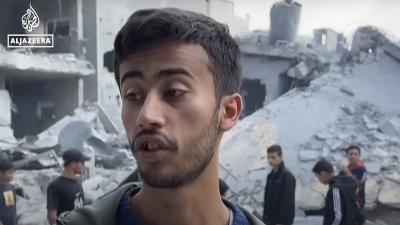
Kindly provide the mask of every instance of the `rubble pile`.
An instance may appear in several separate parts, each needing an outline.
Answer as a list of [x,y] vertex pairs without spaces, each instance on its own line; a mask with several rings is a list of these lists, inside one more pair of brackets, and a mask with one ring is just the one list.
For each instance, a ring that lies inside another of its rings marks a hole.
[[[261,213],[266,176],[270,169],[265,157],[267,147],[275,143],[281,144],[283,148],[285,164],[293,172],[297,179],[296,198],[296,216],[302,216],[306,210],[322,209],[327,188],[319,183],[311,172],[312,167],[318,159],[325,157],[338,168],[347,163],[344,150],[352,143],[362,147],[362,156],[368,171],[368,178],[366,186],[367,208],[371,209],[378,204],[400,209],[400,101],[399,96],[400,72],[400,59],[382,49],[376,49],[382,53],[376,55],[370,54],[359,64],[351,65],[351,69],[343,70],[333,65],[330,72],[313,80],[308,87],[294,89],[244,119],[224,137],[220,151],[221,167],[221,175],[232,189],[230,198],[256,209],[257,213]],[[392,53],[398,50],[391,48]]]
[[46,193],[49,183],[62,174],[63,169],[62,156],[63,151],[72,148],[81,150],[86,155],[90,157],[90,161],[85,164],[87,168],[81,178],[85,194],[85,203],[89,204],[105,194],[115,189],[136,167],[135,161],[129,150],[129,146],[123,134],[106,132],[110,131],[117,131],[107,117],[96,104],[84,104],[76,109],[72,115],[65,117],[46,130],[36,136],[5,142],[5,139],[0,138],[0,153],[12,159],[17,171],[12,183],[22,192],[18,197],[17,206],[20,225],[47,224]]

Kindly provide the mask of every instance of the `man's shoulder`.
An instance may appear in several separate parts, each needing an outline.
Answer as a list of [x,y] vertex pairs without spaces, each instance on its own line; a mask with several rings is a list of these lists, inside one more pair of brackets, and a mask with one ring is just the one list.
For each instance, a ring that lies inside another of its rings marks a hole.
[[12,190],[12,191],[14,190],[14,186],[13,185],[9,183],[5,183],[1,182],[0,185],[0,191],[8,191]]
[[234,223],[232,224],[241,224],[260,225],[264,225],[264,224],[259,218],[255,216],[254,210],[250,207],[246,206],[242,206],[232,202],[224,198],[223,197],[223,201],[225,205],[233,211],[234,215]]
[[282,173],[286,176],[291,177],[289,178],[295,179],[295,178],[292,172],[285,166],[282,168]]
[[60,183],[62,186],[63,181],[62,183],[61,176],[58,177],[51,182],[49,183],[48,188],[54,188],[58,186],[60,186]]
[[138,186],[134,183],[127,183],[99,199],[92,204],[83,207],[69,212],[63,213],[57,220],[57,225],[112,225],[116,224],[116,220],[115,216],[117,212],[118,207],[122,197],[127,190],[133,186]]

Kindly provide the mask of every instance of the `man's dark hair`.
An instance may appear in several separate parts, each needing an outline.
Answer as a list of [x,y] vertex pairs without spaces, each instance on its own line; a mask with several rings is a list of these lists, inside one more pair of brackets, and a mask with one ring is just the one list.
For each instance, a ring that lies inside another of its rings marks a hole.
[[12,161],[8,158],[4,157],[0,157],[0,172],[6,172],[10,170],[14,170],[14,166]]
[[346,152],[347,153],[351,150],[356,149],[359,153],[360,155],[361,153],[361,148],[359,146],[353,145],[349,145],[351,146],[347,147]]
[[276,144],[277,145],[273,145],[271,146],[267,149],[267,153],[276,153],[279,155],[277,156],[282,156],[282,150],[281,146]]
[[213,76],[215,87],[215,94],[218,103],[223,96],[239,92],[241,79],[240,56],[239,46],[230,35],[228,27],[204,15],[189,11],[173,8],[166,8],[162,9],[147,9],[136,11],[130,16],[125,24],[117,34],[114,44],[114,49],[115,53],[114,57],[115,77],[118,86],[120,86],[120,80],[119,67],[122,61],[133,54],[144,49],[149,46],[158,45],[164,41],[174,41],[191,44],[198,44],[202,46],[208,55],[210,62],[209,68]]
[[317,173],[315,174],[320,174],[322,172],[334,173],[334,171],[333,167],[331,163],[325,159],[320,159],[315,165],[312,170],[312,172]]

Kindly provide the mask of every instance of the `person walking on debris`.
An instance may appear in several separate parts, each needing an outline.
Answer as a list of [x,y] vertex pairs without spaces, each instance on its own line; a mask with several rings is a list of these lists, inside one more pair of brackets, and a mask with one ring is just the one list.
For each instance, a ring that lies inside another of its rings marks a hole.
[[11,160],[5,158],[1,158],[0,161],[0,225],[17,225],[16,204],[16,198],[14,186],[9,183],[12,181],[14,174],[14,168]]
[[115,76],[122,98],[122,121],[134,156],[137,162],[143,184],[127,183],[90,205],[73,211],[59,218],[58,224],[75,225],[145,225],[259,225],[263,224],[253,214],[237,205],[222,198],[219,191],[218,161],[219,147],[223,134],[237,124],[242,108],[242,98],[239,93],[241,76],[240,65],[240,54],[238,45],[229,33],[227,26],[219,23],[207,16],[193,12],[174,8],[146,9],[134,12],[119,32],[114,42],[115,60]]
[[295,178],[289,170],[285,166],[282,157],[282,150],[281,146],[277,145],[271,145],[267,150],[267,156],[269,164],[272,166],[272,171],[268,175],[266,184],[265,189],[264,202],[264,206],[263,219],[266,224],[271,225],[289,225],[293,224],[294,219],[295,207],[295,194],[296,182]]
[[85,199],[82,185],[79,180],[77,175],[82,174],[84,170],[84,162],[90,159],[83,155],[81,151],[74,149],[69,149],[63,153],[64,169],[63,174],[51,183],[49,185],[47,189],[47,201],[48,219],[51,224],[55,224],[58,216],[64,212],[73,210],[74,209],[82,207]]
[[325,185],[330,185],[325,199],[324,216],[323,221],[323,225],[354,225],[356,222],[356,218],[359,212],[357,208],[355,192],[356,188],[356,182],[353,177],[345,175],[339,175],[335,176],[333,167],[326,159],[320,159],[315,165],[312,170],[320,182]]

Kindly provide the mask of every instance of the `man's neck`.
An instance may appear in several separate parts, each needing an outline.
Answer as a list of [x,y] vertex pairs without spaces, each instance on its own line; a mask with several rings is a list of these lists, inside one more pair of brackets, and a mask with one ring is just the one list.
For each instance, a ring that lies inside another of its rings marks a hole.
[[354,166],[360,164],[361,162],[361,160],[357,160],[359,161],[351,162],[350,161],[350,166]]
[[77,176],[76,175],[74,171],[73,173],[73,171],[66,168],[65,170],[64,168],[63,175],[65,177],[73,180],[77,180]]
[[227,225],[229,220],[229,210],[224,204],[219,193],[218,180],[218,165],[213,159],[203,173],[193,182],[182,187],[171,189],[162,189],[150,187],[146,185],[132,198],[131,203],[135,216],[140,221],[146,224],[157,225]]

